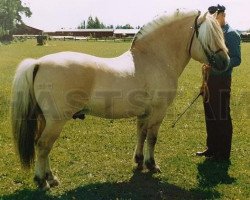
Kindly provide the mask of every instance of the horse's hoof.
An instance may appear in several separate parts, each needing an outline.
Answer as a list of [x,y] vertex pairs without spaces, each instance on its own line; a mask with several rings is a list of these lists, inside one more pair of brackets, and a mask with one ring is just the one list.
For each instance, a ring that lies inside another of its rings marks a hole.
[[133,170],[133,172],[140,172],[144,170],[144,163],[143,165],[144,156],[142,155],[136,155],[134,156],[134,160],[136,164],[136,165]]
[[161,173],[160,167],[158,165],[150,166],[146,165],[146,167],[150,172],[155,173]]
[[51,187],[55,187],[59,185],[60,183],[57,177],[55,176],[52,178],[54,179],[48,180],[48,182],[50,186]]
[[152,158],[151,160],[145,161],[145,165],[147,169],[151,172],[156,173],[160,173],[161,171],[159,166],[155,164],[155,162]]
[[44,185],[42,188],[38,188],[41,189],[42,191],[46,191],[50,190],[50,186],[48,182],[46,181],[45,187]]
[[43,191],[48,191],[50,189],[50,185],[49,184],[45,178],[44,179],[38,178],[40,177],[36,176],[34,177],[34,181],[38,188]]
[[139,164],[133,168],[133,172],[142,172],[144,169],[143,165],[140,164],[139,166]]
[[156,165],[148,170],[151,172],[154,173],[161,173],[160,167],[157,165]]

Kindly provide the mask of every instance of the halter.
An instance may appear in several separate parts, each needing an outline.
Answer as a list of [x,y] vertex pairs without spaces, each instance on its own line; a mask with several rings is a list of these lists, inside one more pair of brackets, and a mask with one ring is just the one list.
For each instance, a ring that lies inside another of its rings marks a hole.
[[[215,57],[217,53],[218,53],[223,50],[221,48],[214,52],[210,47],[208,47],[210,52],[212,53],[209,53],[204,47],[202,43],[201,44],[202,48],[206,56],[210,66],[215,66],[216,61]],[[192,35],[191,40],[189,47],[189,54],[191,57],[191,51],[194,38],[195,34],[197,39],[198,39],[199,33],[199,29],[201,24],[198,24],[198,19],[201,13],[201,11],[198,11],[198,14],[195,19],[194,24],[194,31]]]
[[194,36],[195,34],[197,39],[199,35],[199,30],[200,24],[199,26],[197,22],[199,17],[201,13],[202,12],[198,11],[198,14],[195,19],[194,24],[194,31],[192,35],[191,40],[189,47],[189,54],[191,57],[191,52]]

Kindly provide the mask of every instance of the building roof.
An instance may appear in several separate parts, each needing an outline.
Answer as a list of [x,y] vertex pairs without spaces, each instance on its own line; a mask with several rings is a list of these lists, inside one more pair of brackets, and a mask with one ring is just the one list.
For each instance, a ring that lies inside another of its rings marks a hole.
[[244,31],[245,32],[239,32],[243,35],[250,35],[250,32]]
[[111,29],[80,29],[62,28],[64,29],[60,29],[53,32],[112,32],[115,30]]
[[61,28],[63,29],[59,29],[51,32],[113,32],[115,34],[135,34],[140,30],[138,29],[82,29],[66,28]]
[[27,25],[23,23],[21,24],[17,24],[16,29],[14,32],[14,34],[18,34],[21,35],[26,34],[30,34],[34,35],[36,34],[40,34],[44,31],[43,30],[32,27]]
[[114,32],[114,34],[124,34],[122,35],[131,34],[135,34],[140,30],[138,29],[115,29]]

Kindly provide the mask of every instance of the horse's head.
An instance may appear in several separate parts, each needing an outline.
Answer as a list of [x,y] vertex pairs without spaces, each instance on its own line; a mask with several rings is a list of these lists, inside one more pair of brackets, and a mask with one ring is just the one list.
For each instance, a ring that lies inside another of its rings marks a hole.
[[228,69],[229,63],[229,57],[227,53],[228,52],[227,48],[225,44],[223,32],[219,24],[213,15],[206,13],[202,16],[200,16],[200,11],[195,19],[193,28],[194,32],[191,41],[189,51],[190,55],[196,60],[200,62],[205,63],[210,65],[214,71],[218,72],[222,72]]

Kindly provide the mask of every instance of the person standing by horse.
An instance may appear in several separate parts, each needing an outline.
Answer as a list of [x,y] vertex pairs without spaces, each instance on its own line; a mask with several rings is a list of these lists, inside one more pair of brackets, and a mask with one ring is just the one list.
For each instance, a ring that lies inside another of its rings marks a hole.
[[221,5],[213,6],[208,8],[209,13],[217,15],[216,18],[221,26],[224,33],[225,41],[229,53],[230,61],[228,70],[220,74],[217,73],[211,70],[208,81],[208,85],[210,94],[209,102],[205,102],[204,105],[205,116],[207,137],[206,142],[207,148],[205,151],[196,153],[197,156],[203,156],[213,158],[217,160],[229,160],[230,156],[233,130],[231,117],[230,112],[230,99],[232,72],[234,67],[239,66],[241,62],[240,35],[234,30],[233,30],[225,20],[225,7]]

